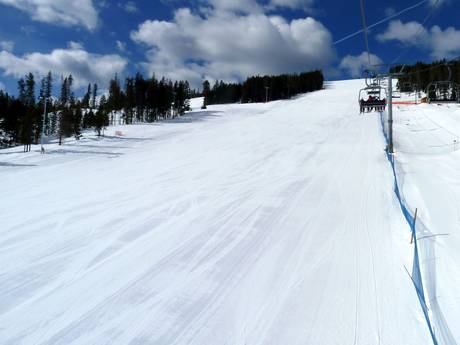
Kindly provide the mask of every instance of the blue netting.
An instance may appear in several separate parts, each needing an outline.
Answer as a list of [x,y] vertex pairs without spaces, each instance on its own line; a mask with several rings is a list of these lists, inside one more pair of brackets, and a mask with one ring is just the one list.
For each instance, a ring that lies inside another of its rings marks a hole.
[[[410,227],[413,239],[414,249],[414,255],[412,271],[412,276],[411,278],[416,291],[429,329],[434,345],[438,345],[436,337],[434,333],[427,306],[425,296],[421,272],[416,230],[416,220],[409,210],[401,196],[397,175],[395,165],[394,156],[387,151],[387,156],[392,168],[394,179],[394,190],[404,216]],[[383,134],[388,146],[389,140],[386,129],[386,124],[384,120],[383,113],[381,113],[381,122]]]

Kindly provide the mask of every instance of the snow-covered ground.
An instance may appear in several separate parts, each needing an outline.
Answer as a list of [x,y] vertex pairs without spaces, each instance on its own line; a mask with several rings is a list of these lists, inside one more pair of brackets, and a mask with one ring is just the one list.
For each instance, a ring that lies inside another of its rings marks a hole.
[[435,330],[440,344],[456,344],[460,339],[460,294],[458,289],[460,285],[460,129],[460,105],[451,105],[424,104],[415,106],[401,106],[395,113],[395,128],[396,158],[404,195],[412,210],[418,209],[417,231],[421,248],[422,271],[424,278]]
[[[410,233],[394,195],[392,172],[385,155],[379,119],[376,114],[358,115],[357,92],[363,81],[332,82],[329,89],[289,100],[264,104],[214,106],[203,112],[198,110],[181,119],[154,124],[109,128],[104,139],[88,136],[78,142],[69,141],[62,147],[50,145],[43,157],[36,146],[30,154],[20,153],[22,148],[0,151],[0,334],[1,344],[342,344],[432,344],[415,290],[406,272],[413,260]],[[458,202],[441,208],[420,192],[416,203],[423,221],[434,232],[450,233],[450,237],[439,237],[447,251],[456,248],[455,225],[459,220]],[[458,286],[458,255],[448,255],[437,272],[438,291],[446,291],[441,306],[454,334],[459,300],[453,287]],[[453,172],[445,182],[452,198],[460,192],[454,166],[429,163],[424,155],[420,164]],[[410,185],[406,177],[405,192],[416,191],[420,181],[414,177]],[[452,219],[442,219],[447,206]],[[124,137],[114,137],[115,131],[124,131]],[[439,220],[442,229],[430,226]],[[438,192],[440,200],[450,197]]]

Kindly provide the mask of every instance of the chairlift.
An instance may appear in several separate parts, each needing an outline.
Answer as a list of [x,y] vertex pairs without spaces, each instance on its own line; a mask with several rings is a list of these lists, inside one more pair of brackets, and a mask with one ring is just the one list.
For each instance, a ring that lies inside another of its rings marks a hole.
[[399,85],[399,88],[400,92],[407,93],[411,93],[415,92],[416,88],[416,85],[410,82],[405,82],[401,84],[403,85]]
[[450,66],[447,64],[445,64],[448,70],[449,76],[447,80],[441,81],[437,81],[431,82],[428,86],[426,91],[429,104],[430,103],[460,103],[460,85],[452,81],[452,72]]
[[360,90],[358,99],[360,107],[360,113],[371,112],[380,112],[385,110],[387,101],[386,90],[385,88],[381,86],[381,79],[375,76],[371,77],[368,75],[366,75],[366,87]]

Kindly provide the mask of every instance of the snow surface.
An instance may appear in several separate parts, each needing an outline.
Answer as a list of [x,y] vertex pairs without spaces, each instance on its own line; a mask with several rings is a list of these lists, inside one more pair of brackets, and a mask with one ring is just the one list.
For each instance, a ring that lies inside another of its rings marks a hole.
[[[410,233],[394,195],[392,172],[385,155],[378,115],[359,116],[357,93],[363,81],[332,82],[328,89],[289,100],[264,104],[212,106],[206,111],[196,110],[182,119],[147,125],[111,127],[101,140],[89,134],[79,142],[69,140],[64,146],[49,145],[44,157],[36,146],[30,154],[21,154],[21,148],[0,151],[0,338],[2,344],[358,344],[432,344],[415,290],[406,272],[413,260]],[[458,302],[453,289],[444,315],[458,317]],[[453,236],[442,239],[449,250],[456,246]],[[458,255],[446,258],[446,267],[459,259]],[[459,218],[455,203],[450,205],[456,222]],[[459,274],[443,286],[454,287]],[[422,211],[421,215],[435,220],[437,215]],[[460,191],[460,186],[454,184],[452,198]],[[124,131],[124,137],[114,137],[115,131]],[[451,226],[441,232],[456,232]]]
[[418,209],[417,229],[421,251],[421,263],[435,331],[440,344],[456,344],[456,340],[460,340],[460,295],[458,291],[460,284],[460,129],[460,106],[455,104],[424,104],[416,106],[399,107],[395,113],[395,128],[396,156],[400,178],[403,182],[403,193],[412,210]]

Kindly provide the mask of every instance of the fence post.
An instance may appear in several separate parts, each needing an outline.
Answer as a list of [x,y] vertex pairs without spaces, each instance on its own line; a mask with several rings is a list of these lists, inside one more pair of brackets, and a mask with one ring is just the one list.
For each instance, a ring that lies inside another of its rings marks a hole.
[[418,208],[416,208],[415,213],[413,225],[413,229],[410,230],[412,230],[411,239],[411,244],[413,244],[415,231],[416,231],[416,224],[418,212]]
[[392,154],[394,153],[393,146],[393,100],[392,102],[393,94],[392,80],[392,76],[391,73],[388,77],[388,113],[389,119],[388,117],[389,133],[388,153]]

